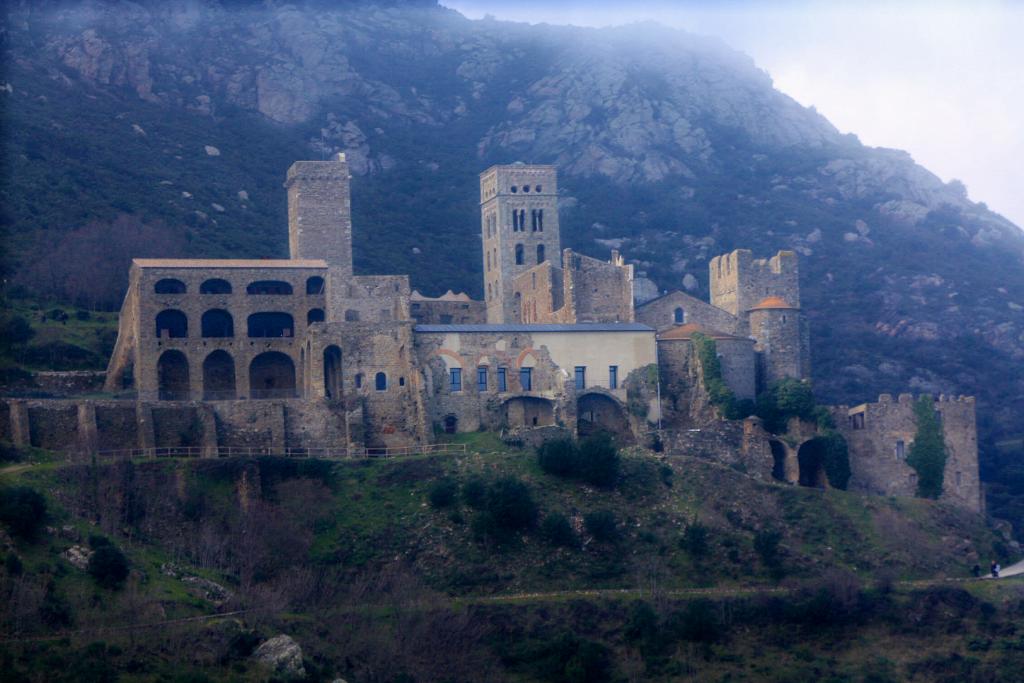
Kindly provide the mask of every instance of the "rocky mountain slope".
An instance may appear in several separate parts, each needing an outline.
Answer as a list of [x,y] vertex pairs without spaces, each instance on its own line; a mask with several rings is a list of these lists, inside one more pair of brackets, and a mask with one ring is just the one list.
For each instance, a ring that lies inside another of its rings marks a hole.
[[871,399],[881,390],[979,394],[985,437],[1012,433],[1024,402],[1024,232],[969,198],[959,182],[945,184],[901,151],[868,148],[777,90],[749,58],[714,40],[648,24],[601,30],[471,20],[425,1],[373,8],[357,3],[89,1],[12,3],[3,32],[5,73],[0,105],[6,123],[3,226],[10,249],[4,266],[13,281],[65,298],[78,296],[65,272],[126,255],[116,252],[80,256],[66,237],[92,222],[93,234],[125,214],[180,237],[174,249],[196,255],[282,255],[285,251],[283,173],[292,160],[344,149],[352,163],[357,267],[366,272],[408,272],[423,291],[481,290],[475,174],[492,163],[520,160],[560,165],[564,242],[595,256],[620,247],[661,290],[682,286],[706,298],[708,257],[742,245],[764,255],[784,247],[801,253],[805,306],[812,320],[816,386],[826,398],[839,401]]

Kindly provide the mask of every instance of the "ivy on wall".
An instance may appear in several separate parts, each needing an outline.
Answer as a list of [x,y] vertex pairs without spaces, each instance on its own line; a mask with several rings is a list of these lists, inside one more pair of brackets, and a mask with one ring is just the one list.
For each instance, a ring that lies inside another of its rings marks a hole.
[[742,419],[753,413],[753,403],[747,399],[738,401],[733,392],[724,381],[715,341],[707,336],[700,333],[694,333],[691,338],[694,350],[699,361],[704,385],[712,405],[718,408],[723,417],[727,419]]
[[940,423],[930,396],[923,395],[915,402],[914,411],[917,430],[906,461],[917,473],[917,496],[925,498],[937,499],[942,493],[945,466],[948,454]]

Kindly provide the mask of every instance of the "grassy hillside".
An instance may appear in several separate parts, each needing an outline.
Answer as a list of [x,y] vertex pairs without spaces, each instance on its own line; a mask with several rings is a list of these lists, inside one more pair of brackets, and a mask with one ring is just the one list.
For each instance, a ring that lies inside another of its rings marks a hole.
[[[1024,648],[1012,623],[1024,613],[1020,584],[945,584],[940,577],[963,578],[1001,550],[980,518],[926,501],[880,498],[756,483],[738,472],[690,458],[662,459],[643,453],[625,455],[614,488],[599,488],[543,473],[533,453],[505,449],[485,435],[471,435],[473,451],[465,456],[334,463],[269,458],[66,467],[33,452],[26,463],[0,471],[3,500],[2,638],[88,630],[59,640],[0,643],[5,680],[254,680],[266,674],[247,657],[257,642],[276,633],[289,632],[302,646],[313,681],[343,674],[349,681],[472,680],[641,680],[757,680],[799,680],[832,674],[834,680],[939,680],[935,672],[990,676],[1024,663]],[[66,557],[70,547],[97,552],[107,540],[126,555],[131,571],[116,587],[103,587],[104,575],[74,567]],[[34,535],[17,526],[10,512],[19,485],[43,493],[47,511]],[[145,628],[145,624],[242,609],[235,617]],[[525,497],[537,510],[518,529],[504,523],[517,516]]]

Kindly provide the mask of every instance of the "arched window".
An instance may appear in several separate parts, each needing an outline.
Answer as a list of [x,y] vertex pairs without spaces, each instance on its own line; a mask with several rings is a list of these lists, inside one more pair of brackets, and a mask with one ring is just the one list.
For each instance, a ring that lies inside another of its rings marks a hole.
[[233,319],[229,312],[221,309],[213,309],[205,312],[201,319],[201,333],[203,338],[222,338],[234,336],[233,323]]
[[519,214],[518,210],[513,209],[512,214],[513,232],[519,232]]
[[524,265],[524,248],[522,244],[517,244],[514,249],[515,259],[515,265]]
[[236,397],[235,388],[235,370],[233,358],[225,351],[220,349],[209,354],[203,363],[203,391],[205,400],[232,400]]
[[154,286],[154,292],[157,294],[181,294],[186,293],[187,289],[185,283],[179,280],[170,278],[165,278],[156,282]]
[[248,316],[248,337],[253,338],[269,338],[294,337],[294,321],[290,314],[282,312],[259,312]]
[[203,282],[200,287],[200,294],[232,294],[232,286],[227,280],[215,278],[213,279],[209,279]]
[[307,324],[312,324],[318,322],[325,322],[325,314],[323,309],[315,308],[309,310],[307,316]]
[[342,396],[342,376],[341,372],[342,364],[342,354],[340,348],[334,344],[324,349],[324,387],[326,399],[340,399]]
[[179,350],[168,350],[161,355],[157,363],[158,385],[158,396],[160,400],[189,400],[189,367],[187,357]]
[[294,398],[296,394],[295,372],[294,363],[288,355],[280,352],[265,352],[255,357],[252,361],[249,369],[251,398],[256,399],[285,398]]
[[282,281],[257,281],[250,283],[247,287],[247,294],[252,295],[291,295],[293,292],[292,287],[289,283]]
[[531,232],[538,232],[538,210],[534,209],[531,212]]
[[545,247],[542,243],[536,246],[536,260],[537,264],[544,262],[545,258]]
[[537,215],[537,231],[543,232],[544,228],[543,221],[543,209],[538,209],[536,213]]
[[188,335],[188,322],[186,314],[179,310],[169,309],[160,312],[156,317],[156,336],[159,338],[186,338]]
[[386,373],[382,372],[378,372],[375,376],[375,391],[387,391],[387,378]]
[[324,278],[317,276],[307,278],[306,285],[306,295],[318,295],[324,293]]
[[676,307],[674,311],[674,323],[680,325],[685,323],[685,310],[681,307]]

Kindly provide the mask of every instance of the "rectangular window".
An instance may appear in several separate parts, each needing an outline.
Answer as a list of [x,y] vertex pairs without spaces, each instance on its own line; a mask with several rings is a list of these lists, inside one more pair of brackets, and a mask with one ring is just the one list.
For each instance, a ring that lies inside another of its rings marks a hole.
[[505,367],[500,367],[497,371],[497,383],[498,385],[497,390],[500,392],[507,392],[507,371]]
[[850,416],[850,421],[852,429],[858,430],[865,429],[865,414],[862,412]]
[[585,374],[586,370],[585,366],[575,366],[575,387],[577,390],[581,390],[585,389],[586,385]]
[[532,368],[520,368],[520,383],[523,391],[532,391]]
[[613,365],[609,367],[609,389],[618,389],[618,367]]
[[450,391],[454,392],[458,392],[462,390],[461,368],[450,368]]
[[895,456],[897,460],[903,460],[905,457],[905,442],[902,440],[897,440],[895,446]]
[[478,391],[482,392],[486,392],[488,388],[488,370],[486,366],[480,366],[477,371],[477,377]]

